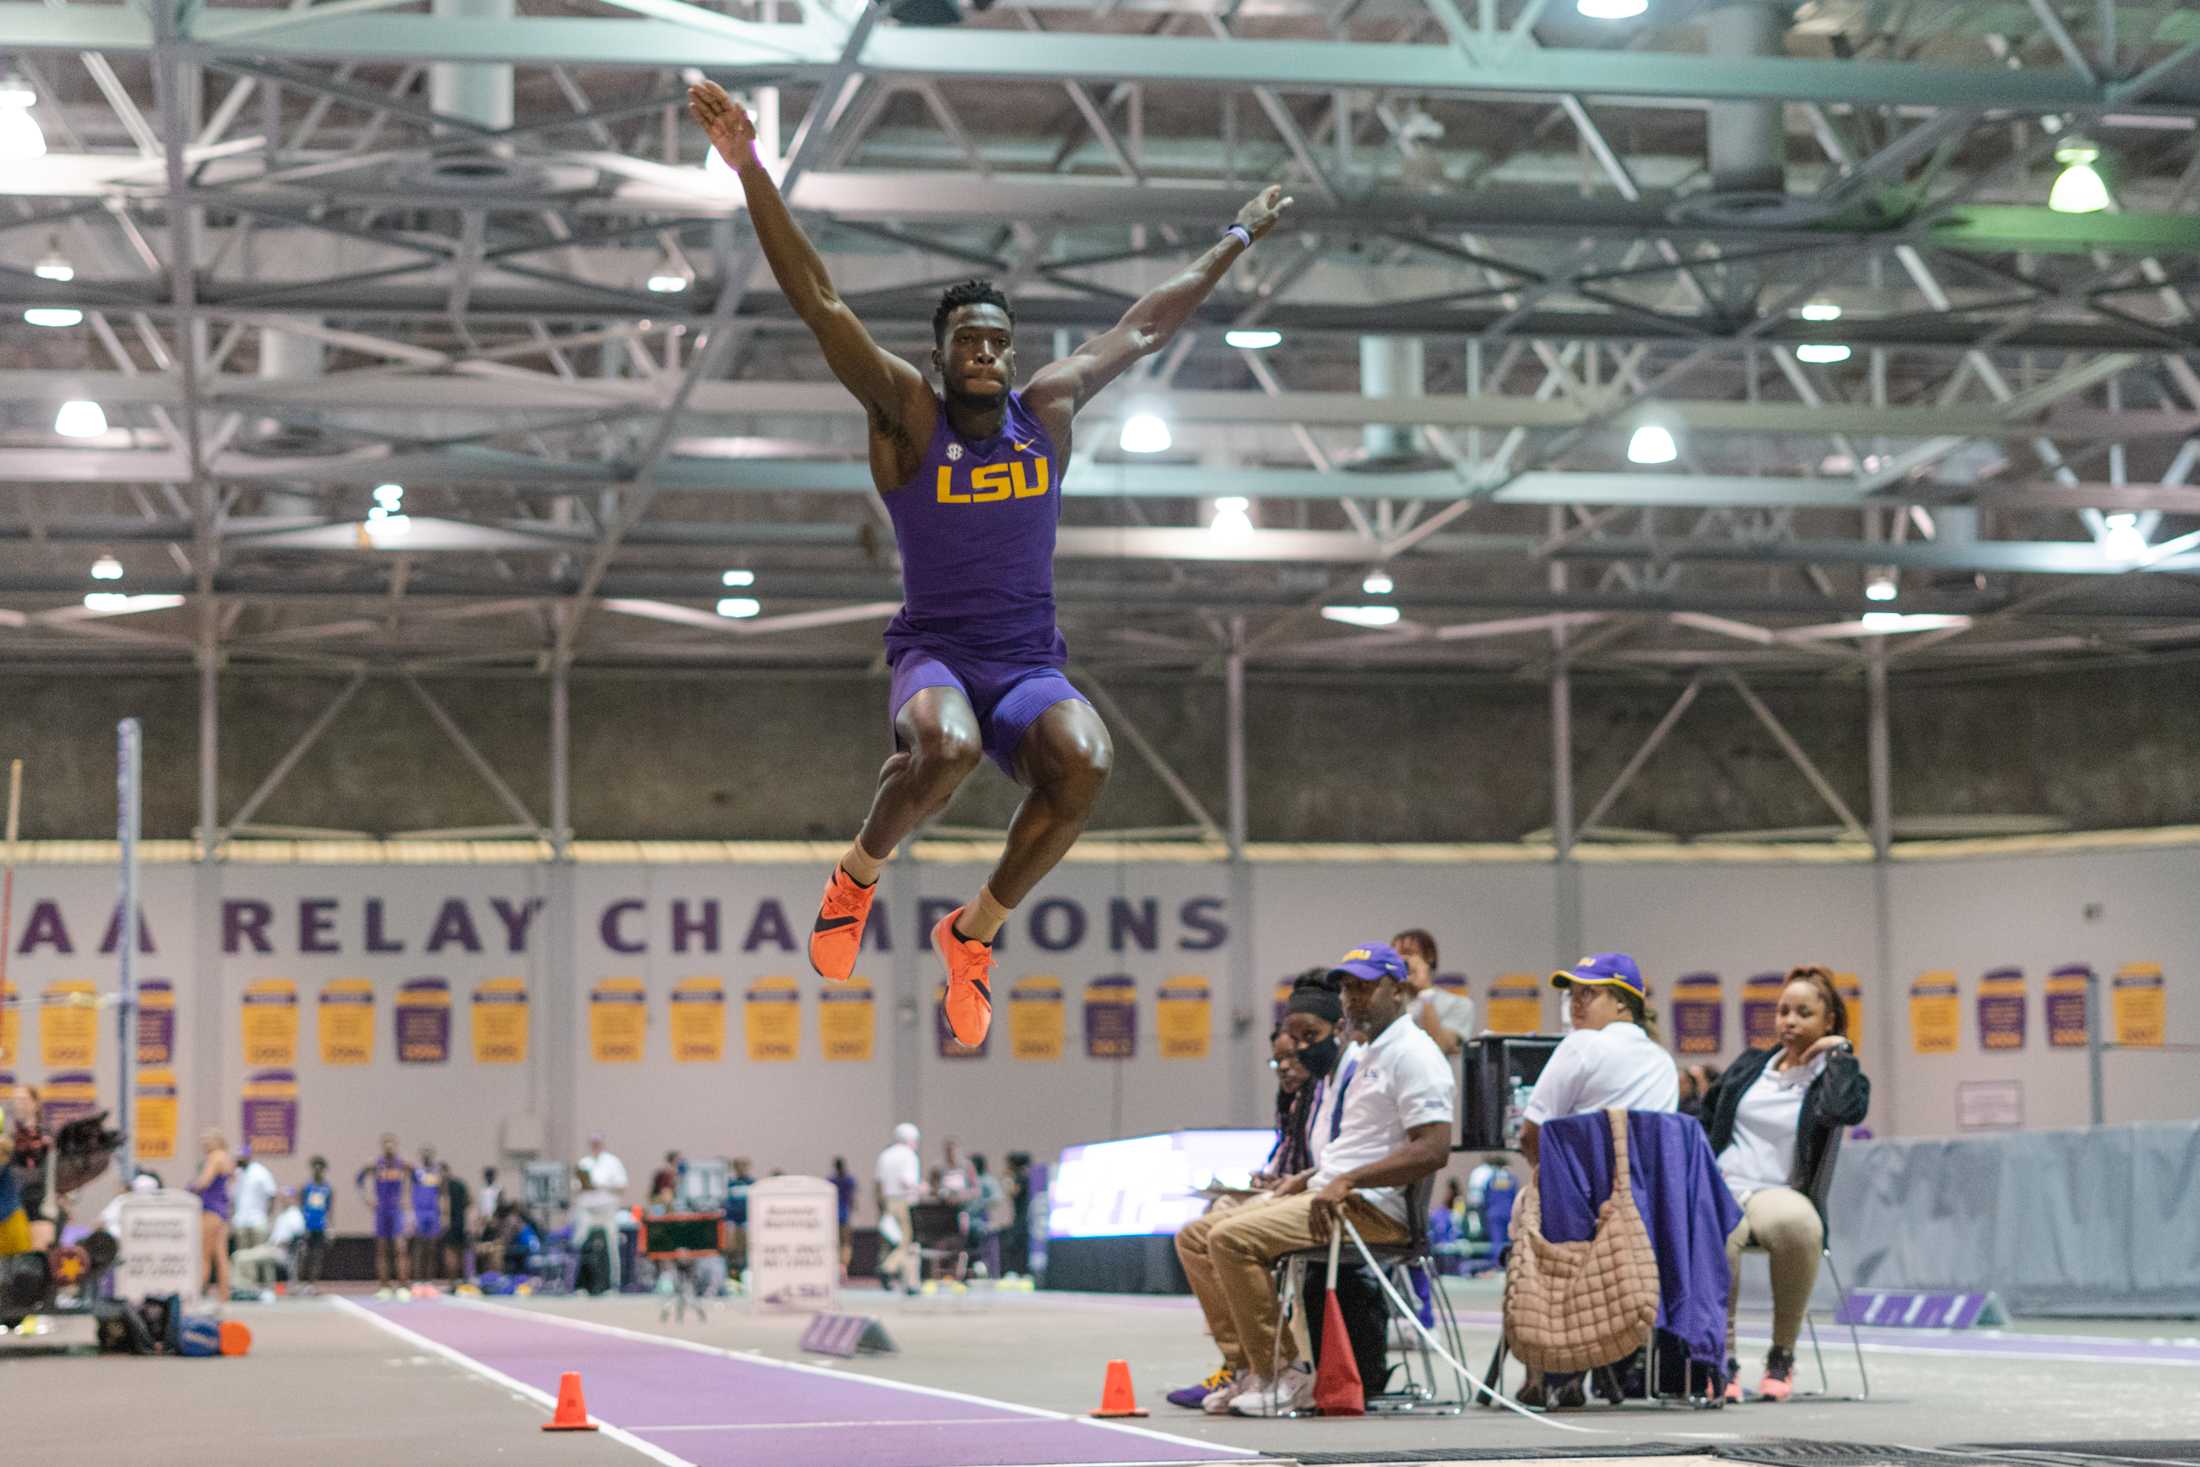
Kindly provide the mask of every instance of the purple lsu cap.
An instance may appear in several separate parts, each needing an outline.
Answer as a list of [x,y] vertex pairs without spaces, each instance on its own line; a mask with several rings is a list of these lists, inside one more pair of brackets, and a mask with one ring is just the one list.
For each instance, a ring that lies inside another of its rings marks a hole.
[[1625,989],[1643,998],[1647,998],[1646,989],[1635,960],[1626,953],[1614,952],[1584,956],[1569,970],[1557,971],[1552,974],[1552,986],[1563,989],[1571,985],[1592,986],[1611,986]]
[[1403,982],[1409,977],[1406,963],[1389,944],[1370,942],[1352,948],[1330,969],[1330,973],[1366,982],[1378,982],[1387,977]]

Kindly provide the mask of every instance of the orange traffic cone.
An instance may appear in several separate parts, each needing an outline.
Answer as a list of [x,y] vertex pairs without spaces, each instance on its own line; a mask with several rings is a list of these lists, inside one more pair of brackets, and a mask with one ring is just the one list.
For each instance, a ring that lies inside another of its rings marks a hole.
[[1136,1404],[1129,1367],[1126,1361],[1118,1359],[1109,1362],[1106,1370],[1101,1407],[1090,1414],[1098,1418],[1142,1417],[1148,1414]]
[[541,1428],[546,1431],[596,1431],[599,1425],[588,1418],[584,1400],[580,1373],[568,1371],[561,1375],[559,1392],[553,1419]]

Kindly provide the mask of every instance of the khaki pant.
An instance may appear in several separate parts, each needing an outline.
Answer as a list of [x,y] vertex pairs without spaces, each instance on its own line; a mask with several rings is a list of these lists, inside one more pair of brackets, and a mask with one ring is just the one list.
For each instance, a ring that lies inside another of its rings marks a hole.
[[1753,1193],[1743,1205],[1743,1217],[1726,1243],[1731,1276],[1726,1341],[1728,1357],[1735,1356],[1735,1322],[1741,1283],[1740,1264],[1745,1247],[1768,1252],[1774,1299],[1773,1346],[1792,1355],[1815,1283],[1824,1242],[1823,1223],[1809,1198],[1788,1187],[1771,1187]]
[[[1272,1271],[1274,1261],[1288,1253],[1319,1246],[1310,1226],[1312,1193],[1302,1192],[1289,1197],[1249,1201],[1226,1212],[1218,1210],[1194,1221],[1178,1234],[1177,1251],[1227,1362],[1240,1371],[1265,1376],[1280,1355],[1278,1304]],[[1405,1227],[1355,1195],[1346,1204],[1345,1213],[1369,1245],[1403,1243],[1407,1236]],[[1285,1363],[1306,1358],[1302,1340],[1292,1339]]]
[[904,1289],[915,1290],[921,1281],[921,1255],[915,1234],[910,1203],[906,1200],[890,1199],[885,1202],[886,1215],[894,1220],[898,1227],[902,1241],[888,1253],[881,1262],[880,1269],[882,1277],[897,1275]]

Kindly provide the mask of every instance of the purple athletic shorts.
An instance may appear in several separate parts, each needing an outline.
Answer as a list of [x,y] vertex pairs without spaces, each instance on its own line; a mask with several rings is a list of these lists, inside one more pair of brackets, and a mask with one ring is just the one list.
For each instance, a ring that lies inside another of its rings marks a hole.
[[929,687],[948,687],[962,691],[977,715],[984,751],[1010,778],[1017,778],[1016,755],[1025,733],[1050,708],[1063,701],[1087,701],[1055,666],[992,662],[913,646],[893,657],[889,715],[891,722],[914,694]]

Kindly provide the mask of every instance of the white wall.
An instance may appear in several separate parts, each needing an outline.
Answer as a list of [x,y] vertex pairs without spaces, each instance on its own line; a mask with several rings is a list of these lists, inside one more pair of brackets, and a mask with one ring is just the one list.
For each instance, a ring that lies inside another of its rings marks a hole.
[[[1276,982],[1363,939],[1426,925],[1482,1002],[1492,976],[1561,962],[1557,878],[1551,867],[1525,864],[1275,862],[1252,870],[1250,909],[1233,913],[1226,864],[1069,864],[1010,925],[995,983],[1002,1009],[985,1059],[943,1059],[931,1029],[935,964],[918,923],[918,901],[964,901],[986,874],[978,868],[896,866],[881,898],[892,943],[862,966],[878,991],[874,1060],[829,1064],[819,1056],[817,980],[800,952],[823,873],[804,865],[583,867],[572,873],[570,911],[555,906],[560,883],[533,867],[224,867],[211,886],[192,868],[148,869],[144,903],[157,950],[139,971],[179,982],[178,1045],[183,1171],[203,1123],[237,1132],[242,1068],[237,997],[255,977],[288,977],[300,984],[300,1156],[319,1150],[348,1173],[388,1128],[410,1148],[427,1139],[470,1171],[493,1158],[508,1121],[538,1119],[562,1149],[598,1128],[641,1176],[665,1149],[752,1156],[761,1169],[820,1170],[837,1153],[863,1174],[895,1120],[916,1119],[931,1153],[951,1134],[969,1151],[1051,1153],[1075,1141],[1268,1115],[1265,1043]],[[1959,1080],[2020,1079],[2030,1127],[2079,1124],[2087,1117],[2084,1054],[2047,1050],[2040,982],[2056,963],[2158,961],[2168,970],[2171,1043],[2200,1043],[2200,849],[2154,851],[1898,864],[1890,867],[1892,981],[1875,974],[1874,871],[1864,866],[1591,864],[1581,867],[1581,947],[1632,949],[1660,991],[1680,972],[1709,968],[1725,977],[1729,1051],[1739,1043],[1739,982],[1751,973],[1815,959],[1865,975],[1868,1061],[1881,1089],[1872,1125],[1883,1135],[1952,1132]],[[81,976],[112,982],[113,959],[96,951],[114,905],[112,874],[92,868],[34,867],[19,873],[11,979],[26,1001],[22,1053],[0,1069],[41,1080],[34,998],[47,980]],[[2200,1113],[2200,1066],[2175,1051],[2108,1056],[2108,1117],[2119,1122]],[[350,975],[376,982],[376,1060],[366,1069],[327,1068],[316,1053],[314,1001],[323,980]],[[482,978],[522,976],[534,997],[529,1063],[489,1068],[472,1060],[468,998]],[[650,994],[647,1062],[599,1065],[588,1051],[586,991],[604,976],[639,976]],[[442,1066],[397,1063],[391,1001],[405,978],[444,975],[453,987],[452,1059]],[[716,1065],[671,1062],[666,996],[676,981],[712,974],[728,986],[726,1059]],[[801,1056],[793,1063],[751,1063],[743,1041],[741,996],[752,980],[795,977],[803,991]],[[1005,998],[1018,977],[1057,975],[1067,988],[1065,1057],[1052,1063],[1011,1058]],[[1911,976],[1941,966],[1958,972],[1965,996],[1962,1051],[1946,1058],[1910,1054],[1904,998]],[[1139,1055],[1125,1062],[1084,1056],[1082,985],[1105,972],[1129,972],[1139,984]],[[1973,998],[1979,973],[2012,962],[2032,976],[2028,1047],[2007,1058],[1978,1052]],[[1153,990],[1179,973],[1206,977],[1214,991],[1212,1050],[1205,1062],[1157,1055]],[[438,915],[456,900],[483,951],[424,950]],[[224,929],[225,904],[266,903],[268,954]],[[516,948],[491,903],[549,902]],[[30,941],[41,901],[63,916],[74,951]],[[718,902],[716,942],[699,931],[674,950],[673,902],[696,920]],[[304,952],[306,902],[327,902],[329,953]],[[1152,943],[1110,918],[1151,904],[1156,917]],[[1051,953],[1033,938],[1035,920],[1061,941],[1077,915],[1086,929],[1075,944]],[[111,1021],[102,1025],[101,1091],[111,1103],[115,1072]],[[403,952],[367,952],[368,901],[380,902],[382,937]],[[645,950],[622,954],[606,943],[605,912],[638,901],[611,936]]]

